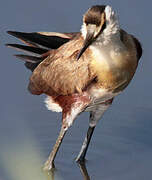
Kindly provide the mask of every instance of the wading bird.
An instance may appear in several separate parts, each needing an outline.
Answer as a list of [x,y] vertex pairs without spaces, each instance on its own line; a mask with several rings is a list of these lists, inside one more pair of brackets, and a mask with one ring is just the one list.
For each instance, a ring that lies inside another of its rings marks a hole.
[[92,7],[84,14],[81,32],[75,33],[36,32],[32,33],[27,33],[11,31],[8,31],[8,33],[22,40],[27,45],[11,44],[6,45],[35,55],[15,55],[19,58],[25,60],[25,66],[32,71],[28,88],[31,93],[35,95],[46,94],[47,96],[45,102],[49,110],[58,112],[62,112],[62,123],[61,130],[51,153],[43,168],[50,171],[54,166],[54,160],[65,134],[76,118],[81,112],[90,111],[89,128],[81,149],[76,159],[77,162],[84,162],[86,153],[90,142],[90,140],[97,123],[104,113],[112,103],[114,97],[122,92],[127,86],[133,77],[137,67],[140,58],[142,54],[142,49],[140,43],[137,39],[120,28],[117,16],[110,6],[97,5]]

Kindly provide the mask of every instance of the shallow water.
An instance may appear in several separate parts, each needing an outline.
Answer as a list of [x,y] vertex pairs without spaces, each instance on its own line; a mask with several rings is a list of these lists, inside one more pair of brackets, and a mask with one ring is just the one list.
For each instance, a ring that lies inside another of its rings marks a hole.
[[[97,126],[90,145],[87,156],[86,166],[90,179],[106,179],[110,180],[129,179],[147,179],[151,176],[152,148],[152,140],[151,142],[152,133],[151,129],[152,125],[151,116],[152,118],[152,109],[144,108],[134,108],[128,107],[127,110],[114,103],[114,105],[105,115],[102,122],[101,120]],[[50,179],[53,175],[47,176],[42,170],[42,166],[53,146],[57,137],[60,126],[60,122],[59,115],[55,113],[54,114],[46,112],[45,120],[38,116],[32,119],[27,118],[25,124],[21,122],[22,118],[18,121],[14,120],[15,124],[3,129],[5,133],[1,130],[0,136],[2,141],[1,151],[2,159],[0,163],[4,174],[4,177],[8,175],[17,180],[20,178],[24,180],[30,177],[32,179]],[[53,174],[54,174],[54,179],[85,179],[83,174],[77,163],[74,160],[79,151],[88,126],[87,113],[83,113],[76,121],[73,126],[66,135],[55,161],[56,169]],[[32,112],[26,112],[30,117],[32,117]]]
[[[88,7],[94,4],[101,4],[101,1],[95,1],[90,3],[85,1],[77,1],[57,2],[48,1],[45,3],[38,1],[35,9],[35,1],[23,1],[15,0],[8,3],[8,1],[3,1],[3,5],[0,12],[1,22],[1,42],[0,50],[1,54],[0,79],[1,84],[0,105],[0,180],[49,180],[53,179],[58,180],[76,180],[81,179],[102,180],[143,180],[151,179],[152,155],[152,101],[152,94],[151,71],[152,67],[151,54],[151,31],[152,25],[147,21],[151,15],[151,2],[131,1],[103,1],[103,4],[110,4],[118,11],[122,27],[136,35],[141,41],[144,49],[144,53],[135,76],[128,88],[119,96],[115,100],[112,107],[106,112],[103,118],[98,124],[93,135],[87,155],[86,168],[81,167],[74,161],[79,151],[88,128],[88,122],[89,114],[85,113],[81,114],[69,130],[65,137],[55,161],[56,169],[53,173],[48,175],[42,171],[43,164],[51,151],[59,132],[61,124],[61,114],[48,111],[43,104],[44,96],[31,96],[26,89],[30,72],[23,67],[23,63],[15,59],[12,55],[15,51],[4,47],[3,44],[16,42],[14,38],[9,37],[5,32],[8,30],[31,31],[79,31],[82,15]],[[67,3],[70,8],[66,9]],[[41,14],[42,9],[46,9]],[[87,175],[82,170],[87,171]],[[6,8],[8,13],[6,16]],[[65,20],[64,23],[61,17]]]

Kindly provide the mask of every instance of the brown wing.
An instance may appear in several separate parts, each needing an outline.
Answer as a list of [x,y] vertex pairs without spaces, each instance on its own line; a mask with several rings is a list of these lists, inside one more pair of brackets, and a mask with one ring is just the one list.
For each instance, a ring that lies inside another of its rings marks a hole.
[[137,59],[138,62],[139,60],[140,59],[142,55],[142,50],[143,52],[142,47],[142,46],[138,39],[134,36],[130,34],[127,34],[122,28],[120,31],[120,36],[122,41],[126,44],[128,44],[128,42],[126,38],[124,37],[130,36],[132,39],[135,46],[136,55]]
[[18,38],[19,39],[28,46],[17,44],[7,44],[6,43],[7,47],[12,47],[18,50],[23,51],[26,53],[30,54],[31,55],[20,54],[15,56],[25,61],[25,66],[32,71],[36,68],[38,64],[44,60],[50,53],[50,49],[56,49],[58,48],[72,39],[79,33],[73,32],[75,33],[66,33],[48,32],[35,32],[29,33],[12,31],[8,31],[9,34]]
[[95,77],[94,73],[90,71],[89,64],[90,60],[89,59],[91,55],[89,49],[87,49],[80,59],[76,60],[79,51],[82,46],[83,40],[81,36],[77,36],[72,40],[60,47],[59,49],[52,51],[51,55],[47,58],[41,63],[38,66],[34,71],[30,79],[29,89],[31,93],[36,94],[38,94],[45,93],[49,95],[53,95],[55,93],[59,95],[66,95],[71,94],[77,92],[82,92],[83,90]]
[[79,34],[81,33],[75,32],[67,33],[53,32],[36,32],[39,34],[46,36],[50,36],[54,37],[52,36],[63,38],[69,39],[73,39],[75,37]]
[[138,62],[139,60],[140,59],[142,55],[142,50],[143,52],[141,44],[137,38],[136,38],[132,35],[131,35],[135,44],[136,48],[137,56]]

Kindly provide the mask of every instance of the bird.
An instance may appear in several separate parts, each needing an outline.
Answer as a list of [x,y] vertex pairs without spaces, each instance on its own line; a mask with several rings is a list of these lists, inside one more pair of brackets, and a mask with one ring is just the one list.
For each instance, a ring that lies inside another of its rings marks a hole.
[[79,153],[75,161],[81,163],[85,162],[86,155],[92,135],[97,124],[107,110],[112,104],[114,98],[122,92],[128,85],[132,79],[136,71],[140,59],[142,55],[142,46],[138,39],[124,30],[120,28],[120,26],[117,14],[110,5],[94,5],[85,12],[83,16],[83,21],[80,32],[65,33],[55,32],[28,32],[8,31],[8,34],[20,39],[25,44],[8,44],[6,45],[29,54],[17,54],[16,57],[25,61],[25,66],[32,71],[29,81],[28,89],[32,95],[37,95],[46,94],[45,104],[49,110],[57,112],[62,112],[62,123],[60,132],[55,144],[47,160],[44,165],[44,170],[50,170],[55,168],[54,161],[60,146],[65,135],[70,126],[74,123],[75,119],[83,112],[90,112],[88,130]]

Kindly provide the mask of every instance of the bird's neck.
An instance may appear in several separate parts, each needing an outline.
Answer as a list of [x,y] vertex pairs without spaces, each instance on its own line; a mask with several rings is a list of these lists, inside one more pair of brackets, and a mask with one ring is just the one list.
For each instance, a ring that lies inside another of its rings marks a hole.
[[118,30],[119,32],[120,27],[118,17],[115,12],[114,12],[110,6],[107,6],[105,10],[106,18],[106,27],[104,31],[103,30],[103,34],[106,36],[110,36],[109,35],[117,33]]
[[112,41],[113,41],[117,40],[116,41],[120,39],[120,27],[118,21],[118,19],[114,16],[112,17],[111,18],[111,19],[106,21],[106,27],[101,34],[100,33],[98,37],[95,42],[95,43],[99,43],[104,45],[108,44]]

